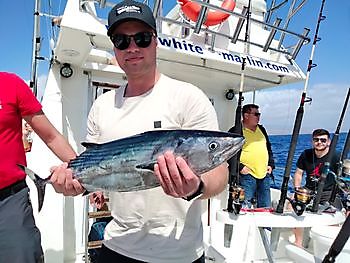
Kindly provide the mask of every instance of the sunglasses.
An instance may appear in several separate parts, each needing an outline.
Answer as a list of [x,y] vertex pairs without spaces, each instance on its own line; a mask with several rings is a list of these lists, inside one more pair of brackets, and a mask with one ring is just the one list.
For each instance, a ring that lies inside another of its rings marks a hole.
[[322,143],[326,143],[327,141],[327,139],[325,138],[313,138],[314,139],[312,139],[314,143],[315,141],[315,143],[319,141]]
[[253,113],[249,113],[247,114],[251,114],[257,117],[260,117],[261,115],[261,113],[257,112]]
[[116,48],[120,50],[124,50],[128,48],[131,42],[132,37],[134,41],[137,46],[141,48],[146,48],[150,45],[152,41],[152,37],[156,36],[154,32],[139,32],[134,35],[116,34],[112,36],[111,35],[111,40]]

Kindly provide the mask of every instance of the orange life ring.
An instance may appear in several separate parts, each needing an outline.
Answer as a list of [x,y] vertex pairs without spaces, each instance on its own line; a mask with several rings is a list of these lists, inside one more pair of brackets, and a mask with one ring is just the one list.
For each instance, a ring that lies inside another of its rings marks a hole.
[[[177,0],[180,5],[183,12],[189,19],[196,22],[201,8],[199,4],[192,2],[189,0]],[[207,14],[206,21],[205,19],[204,25],[209,26],[217,25],[217,24],[221,23],[227,19],[230,15],[219,11],[208,11]],[[234,0],[224,0],[221,6],[221,8],[225,9],[229,11],[233,11],[235,7],[236,4]]]

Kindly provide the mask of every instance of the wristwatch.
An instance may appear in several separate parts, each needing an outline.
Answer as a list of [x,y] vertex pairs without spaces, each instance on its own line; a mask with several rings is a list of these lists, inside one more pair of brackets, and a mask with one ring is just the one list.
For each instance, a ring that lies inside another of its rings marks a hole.
[[195,192],[189,196],[185,197],[183,197],[184,200],[189,201],[198,199],[203,195],[204,191],[204,184],[202,180],[200,180],[200,183],[197,190],[195,191],[197,192]]

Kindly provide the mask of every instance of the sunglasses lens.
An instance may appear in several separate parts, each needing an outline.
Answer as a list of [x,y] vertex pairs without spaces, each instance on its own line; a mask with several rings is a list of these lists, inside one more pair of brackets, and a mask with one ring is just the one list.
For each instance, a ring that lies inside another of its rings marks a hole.
[[112,41],[115,47],[120,50],[124,50],[128,48],[130,44],[131,40],[131,38],[133,38],[135,43],[138,47],[144,48],[148,47],[151,43],[152,41],[153,33],[151,32],[139,32],[132,36],[130,36],[122,34],[117,34],[113,36],[112,37]]
[[121,34],[117,34],[112,37],[112,41],[115,47],[120,50],[125,50],[129,45],[131,40],[129,36]]
[[142,32],[135,34],[134,39],[135,42],[138,47],[144,48],[148,47],[151,43],[153,34],[150,32]]
[[322,143],[326,143],[327,141],[327,139],[323,138],[313,138],[313,140],[315,143],[319,141]]

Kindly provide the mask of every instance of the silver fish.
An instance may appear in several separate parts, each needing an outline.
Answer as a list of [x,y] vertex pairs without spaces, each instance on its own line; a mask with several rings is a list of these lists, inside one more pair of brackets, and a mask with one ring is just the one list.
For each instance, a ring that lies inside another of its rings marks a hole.
[[[242,147],[244,140],[240,135],[225,132],[198,130],[155,130],[102,144],[82,143],[87,149],[77,157],[69,162],[68,167],[72,169],[74,176],[88,192],[101,191],[110,191],[123,192],[143,190],[159,186],[159,182],[153,172],[153,168],[158,156],[163,155],[168,149],[176,155],[183,157],[187,162],[189,166],[195,174],[200,175],[220,165],[236,154]],[[20,166],[34,182],[38,190],[39,212],[43,204],[45,192],[45,186],[49,181],[50,177],[43,179],[26,167]]]

